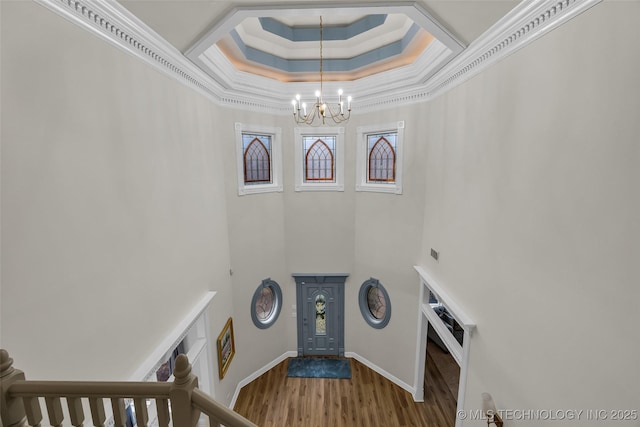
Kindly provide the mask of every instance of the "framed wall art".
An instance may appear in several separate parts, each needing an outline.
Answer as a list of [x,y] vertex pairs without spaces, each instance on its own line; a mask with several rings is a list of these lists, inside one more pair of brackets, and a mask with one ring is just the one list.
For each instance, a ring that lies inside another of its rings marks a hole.
[[220,379],[223,379],[232,359],[235,354],[235,344],[234,339],[232,318],[230,316],[217,340],[218,364]]

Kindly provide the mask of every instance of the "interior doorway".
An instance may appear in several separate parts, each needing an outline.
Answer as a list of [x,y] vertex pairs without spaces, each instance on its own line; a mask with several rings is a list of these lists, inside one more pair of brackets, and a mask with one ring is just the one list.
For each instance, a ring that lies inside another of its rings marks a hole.
[[[415,268],[420,277],[420,289],[415,371],[414,382],[414,401],[425,401],[430,391],[428,384],[425,384],[426,367],[429,362],[427,356],[428,350],[439,346],[429,341],[428,337],[433,341],[435,337],[439,338],[444,349],[452,356],[459,368],[457,398],[455,403],[458,411],[464,407],[464,403],[472,333],[476,327],[475,322],[471,320],[455,301],[422,267],[416,266]],[[456,427],[461,427],[463,420],[457,417],[452,421]]]
[[320,355],[325,356],[344,356],[344,285],[347,274],[293,274],[297,287],[297,318],[298,356]]
[[457,362],[447,349],[441,345],[435,340],[428,338],[426,347],[425,370],[424,381],[425,401],[433,403],[437,407],[440,412],[441,422],[442,426],[449,426],[453,427],[455,425],[460,377],[460,367]]

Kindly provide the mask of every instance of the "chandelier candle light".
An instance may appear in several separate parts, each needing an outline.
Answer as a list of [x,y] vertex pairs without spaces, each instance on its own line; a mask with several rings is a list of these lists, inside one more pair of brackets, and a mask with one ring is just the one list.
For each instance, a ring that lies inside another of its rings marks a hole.
[[337,124],[348,121],[350,117],[352,96],[348,96],[346,108],[347,112],[346,116],[342,89],[338,89],[338,102],[335,112],[323,99],[323,44],[323,25],[322,16],[320,16],[320,89],[315,92],[316,101],[311,107],[309,113],[307,110],[307,103],[301,102],[301,98],[298,93],[292,101],[294,118],[297,124],[318,125],[324,125],[326,118],[330,118]]

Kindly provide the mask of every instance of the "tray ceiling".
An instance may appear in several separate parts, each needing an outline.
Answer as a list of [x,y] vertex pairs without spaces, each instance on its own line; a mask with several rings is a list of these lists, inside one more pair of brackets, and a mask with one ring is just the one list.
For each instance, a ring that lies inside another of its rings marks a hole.
[[[319,3],[305,0],[253,3],[242,0],[231,2],[220,0],[122,0],[117,3],[98,0],[35,0],[116,46],[130,53],[205,95],[220,105],[279,114],[290,113],[292,96],[296,93],[313,93],[318,85],[312,56],[320,41],[314,38],[314,22],[322,16],[327,18],[326,56],[328,80],[324,86],[328,93],[340,87],[354,96],[354,106],[360,112],[429,100],[479,73],[487,67],[578,15],[602,0],[440,1],[345,3],[334,1]],[[293,64],[306,61],[308,69]]]
[[217,73],[215,64],[226,60],[238,71],[249,73],[283,82],[319,82],[321,66],[324,80],[348,82],[414,64],[422,55],[432,74],[464,48],[463,44],[417,4],[403,4],[394,6],[364,3],[357,6],[345,7],[333,5],[306,7],[302,5],[286,7],[258,7],[236,8],[221,19],[202,37],[186,51],[186,56],[215,79]]

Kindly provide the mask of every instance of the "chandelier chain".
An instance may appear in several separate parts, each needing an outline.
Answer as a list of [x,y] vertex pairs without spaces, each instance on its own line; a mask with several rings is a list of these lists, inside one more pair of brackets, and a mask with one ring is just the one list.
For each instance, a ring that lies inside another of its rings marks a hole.
[[[322,16],[320,16],[320,92],[322,98],[323,93],[323,23]],[[322,103],[322,99],[320,100]]]
[[316,92],[316,100],[309,110],[307,110],[307,104],[301,101],[301,97],[298,93],[292,101],[294,119],[296,123],[314,126],[326,125],[326,119],[330,119],[334,123],[338,124],[348,121],[350,117],[352,97],[348,95],[346,105],[346,115],[344,105],[342,88],[338,90],[338,102],[334,108],[324,102],[323,83],[324,83],[323,74],[324,69],[323,64],[324,57],[323,48],[323,19],[321,15],[319,21],[320,62],[319,66],[320,74],[320,90]]

